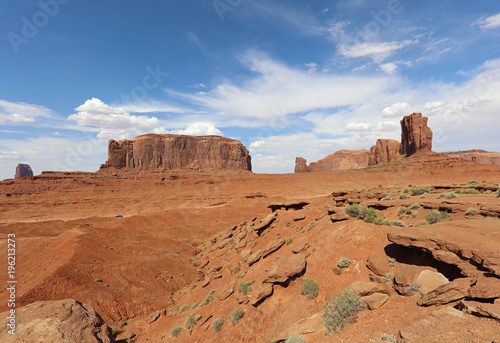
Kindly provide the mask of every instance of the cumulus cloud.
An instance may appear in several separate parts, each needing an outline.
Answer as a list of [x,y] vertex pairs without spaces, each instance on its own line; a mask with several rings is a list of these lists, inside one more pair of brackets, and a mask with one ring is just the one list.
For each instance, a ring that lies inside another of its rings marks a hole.
[[394,63],[390,62],[392,63],[385,63],[380,65],[379,68],[383,71],[388,74],[391,74],[395,72],[398,68],[398,66]]
[[4,100],[0,100],[0,124],[17,124],[34,123],[38,118],[43,117],[50,117],[53,115],[51,110],[43,106],[36,105],[19,102],[11,102]]
[[175,134],[188,135],[199,136],[212,135],[223,136],[223,133],[218,129],[212,123],[206,122],[199,122],[188,125],[186,129],[177,130],[173,130],[168,133]]
[[363,123],[351,123],[353,122],[346,124],[346,130],[349,131],[366,131],[371,129],[372,127],[372,125],[371,124]]
[[477,20],[474,24],[479,25],[481,29],[485,31],[487,30],[494,29],[500,27],[500,13],[487,17],[482,17]]
[[267,150],[267,146],[265,141],[263,140],[258,140],[253,142],[249,145],[250,152],[251,151],[258,151]]
[[338,49],[338,53],[344,57],[353,58],[368,57],[372,58],[374,62],[381,63],[397,51],[404,48],[416,43],[418,41],[409,40],[405,40],[400,42],[396,41],[388,42],[380,42],[374,43],[368,42],[360,43],[352,45],[348,45],[342,44]]
[[384,118],[385,117],[395,117],[393,116],[401,117],[405,115],[411,114],[411,107],[408,103],[404,102],[406,103],[395,103],[392,105],[387,107],[382,110]]

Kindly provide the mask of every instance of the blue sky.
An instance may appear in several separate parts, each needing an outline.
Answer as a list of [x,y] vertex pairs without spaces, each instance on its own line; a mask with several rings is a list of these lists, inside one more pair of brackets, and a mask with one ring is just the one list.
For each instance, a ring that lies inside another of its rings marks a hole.
[[310,163],[340,149],[369,149],[378,138],[400,139],[399,120],[406,114],[420,112],[429,117],[429,123],[435,134],[434,151],[452,151],[475,148],[500,152],[500,43],[500,2],[487,0],[470,1],[360,0],[282,0],[110,1],[43,0],[37,1],[0,2],[0,179],[11,178],[18,163],[29,163],[37,175],[43,170],[71,170],[94,171],[107,160],[107,139],[130,139],[145,133],[217,134],[241,140],[250,151],[255,172],[278,173],[293,172],[295,156],[304,156]]

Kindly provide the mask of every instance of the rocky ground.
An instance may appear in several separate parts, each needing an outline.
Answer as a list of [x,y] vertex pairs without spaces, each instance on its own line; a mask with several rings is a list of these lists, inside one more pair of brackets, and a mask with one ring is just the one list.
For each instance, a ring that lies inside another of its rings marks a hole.
[[[364,170],[328,173],[272,175],[161,171],[149,172],[117,172],[110,168],[94,173],[45,173],[39,176],[0,182],[0,255],[7,256],[6,234],[15,233],[17,242],[16,255],[18,333],[20,341],[89,342],[284,342],[291,334],[299,334],[308,342],[500,342],[500,199],[496,194],[500,178],[500,166],[476,164],[432,153],[418,154],[411,157]],[[326,334],[323,319],[324,306],[346,288],[361,296],[366,306],[358,315],[355,323],[348,324],[339,332]],[[356,202],[374,209],[378,218],[357,219],[345,212]],[[7,276],[5,272],[0,278],[0,311],[7,311]],[[318,284],[318,295],[309,297],[301,291],[306,278]],[[424,223],[433,211],[444,213],[436,224]],[[229,316],[236,309],[242,310],[240,319],[232,323]],[[0,333],[1,342],[12,338],[2,326]],[[219,332],[212,327],[219,317],[223,322]],[[1,270],[7,270],[6,257],[1,263]],[[343,257],[350,261],[349,265],[338,263]]]

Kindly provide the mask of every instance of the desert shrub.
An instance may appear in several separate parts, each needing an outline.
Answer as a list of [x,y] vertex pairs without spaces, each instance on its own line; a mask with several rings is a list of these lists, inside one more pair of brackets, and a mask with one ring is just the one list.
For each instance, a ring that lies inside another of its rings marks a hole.
[[243,281],[239,283],[238,290],[241,293],[245,295],[248,293],[249,287],[256,281],[254,280],[250,281]]
[[406,213],[407,209],[403,207],[398,210],[398,215],[402,215]]
[[458,196],[454,193],[456,192],[451,192],[446,195],[447,199],[458,198]]
[[210,302],[214,300],[214,296],[213,298],[212,294],[209,294],[205,299],[203,303],[200,305],[201,307],[206,305],[210,303]]
[[384,282],[390,282],[392,283],[394,279],[394,274],[392,273],[385,273],[383,277],[382,278]]
[[388,201],[393,200],[391,196],[386,196],[382,198],[381,201]]
[[406,194],[400,194],[399,197],[399,199],[403,200],[406,199],[410,198],[410,196]]
[[437,199],[443,198],[447,196],[448,195],[444,193],[440,193],[436,198]]
[[474,180],[470,180],[466,183],[468,184],[472,184],[475,185],[479,183],[478,181]]
[[497,193],[497,197],[500,197],[500,187],[499,187],[496,192]]
[[404,194],[405,192],[405,194],[410,192],[409,189],[405,188],[403,191]]
[[185,327],[189,330],[191,330],[196,323],[197,321],[193,315],[190,315],[186,318],[185,323]]
[[300,290],[302,295],[306,295],[309,299],[313,299],[317,297],[318,296],[319,288],[319,284],[313,280],[309,278],[303,278],[302,281],[302,285]]
[[176,305],[174,306],[169,310],[172,312],[174,312],[178,310],[180,308]]
[[238,308],[230,312],[229,316],[228,316],[231,323],[234,325],[243,317],[244,313],[244,312],[242,309]]
[[403,222],[399,220],[392,220],[388,219],[390,220],[384,220],[384,225],[392,226],[405,227],[406,227],[406,224]]
[[429,223],[427,221],[423,220],[419,221],[418,221],[414,224],[415,228],[417,226],[428,225]]
[[285,223],[286,228],[287,227],[289,227],[291,223],[288,221]]
[[233,273],[233,274],[237,274],[240,270],[240,267],[238,266],[234,268]]
[[181,332],[182,331],[182,327],[178,327],[180,326],[176,327],[171,330],[171,334],[173,337],[177,337]]
[[416,282],[414,282],[408,287],[404,290],[404,294],[408,296],[414,295],[415,294],[420,291],[421,285],[420,283]]
[[288,339],[285,340],[285,343],[307,343],[305,339],[301,336],[296,334],[291,334]]
[[413,218],[417,217],[419,215],[419,211],[415,211],[412,215]]
[[337,262],[337,266],[340,268],[346,268],[350,265],[351,261],[351,260],[345,257],[341,257]]
[[340,332],[346,324],[356,322],[357,314],[366,307],[366,306],[360,296],[351,290],[346,289],[337,297],[333,299],[324,306],[323,317],[325,328],[327,332]]
[[345,209],[346,213],[353,217],[364,220],[366,222],[371,223],[375,223],[376,219],[378,218],[378,214],[376,210],[373,208],[369,207],[365,205],[354,204],[352,205],[346,206]]
[[491,220],[500,219],[500,217],[492,216],[488,216],[485,218]]
[[420,208],[420,204],[418,203],[414,203],[409,207],[412,209],[416,209]]
[[477,215],[480,213],[479,210],[471,208],[467,210],[465,214],[466,215],[468,216]]
[[483,194],[489,194],[494,193],[490,190],[486,190]]
[[426,219],[427,223],[432,224],[439,222],[445,219],[450,215],[446,212],[445,211],[433,210],[426,214]]
[[424,194],[419,197],[421,198],[426,198],[427,194]]
[[214,332],[218,333],[221,329],[224,323],[223,319],[221,318],[216,318],[212,323],[212,327],[214,331]]
[[293,239],[291,238],[287,238],[285,241],[287,245],[290,245],[293,241]]
[[337,267],[332,267],[332,269],[333,273],[337,275],[341,275],[342,271],[341,268]]
[[190,308],[190,306],[186,304],[184,305],[182,305],[180,309],[180,313],[181,313]]
[[416,196],[426,194],[424,193],[429,193],[429,189],[421,187],[422,188],[416,188],[411,190],[411,192],[412,196]]
[[462,194],[481,194],[481,193],[478,189],[474,188],[468,188],[466,189],[459,189],[454,191],[455,193]]

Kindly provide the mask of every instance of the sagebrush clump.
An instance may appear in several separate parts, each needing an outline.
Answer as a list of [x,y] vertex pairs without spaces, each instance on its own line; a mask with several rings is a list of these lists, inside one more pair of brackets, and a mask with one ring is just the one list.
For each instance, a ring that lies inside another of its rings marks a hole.
[[239,283],[238,290],[241,293],[245,295],[247,294],[250,287],[255,281],[256,280],[251,280],[253,281],[243,281]]
[[285,339],[285,343],[307,343],[305,339],[301,336],[296,334],[292,334],[286,341]]
[[309,278],[304,278],[303,280],[302,278],[301,294],[306,295],[308,299],[313,299],[317,297],[319,292],[319,284],[313,280]]
[[178,327],[180,326],[176,327],[171,330],[171,334],[173,337],[177,337],[181,332],[182,331],[182,327]]
[[441,221],[449,217],[449,213],[444,211],[434,210],[426,214],[426,220],[428,224],[433,224]]
[[470,216],[477,215],[481,212],[480,211],[476,209],[471,208],[466,211],[465,215]]
[[328,333],[336,332],[337,333],[341,331],[346,324],[352,323],[356,322],[357,314],[364,309],[366,306],[360,296],[351,290],[346,289],[337,297],[333,299],[325,305],[323,313],[324,326]]
[[217,333],[221,330],[224,323],[223,319],[221,318],[217,318],[213,321],[212,325],[213,331]]
[[350,266],[351,260],[345,257],[341,257],[337,262],[337,266],[340,268],[346,268]]
[[243,317],[244,313],[244,312],[242,309],[238,308],[230,312],[229,316],[228,316],[231,323],[234,325]]
[[353,217],[364,220],[366,222],[371,223],[375,223],[378,218],[378,214],[376,210],[373,208],[369,207],[365,205],[354,204],[352,205],[346,206],[345,209],[346,213]]

